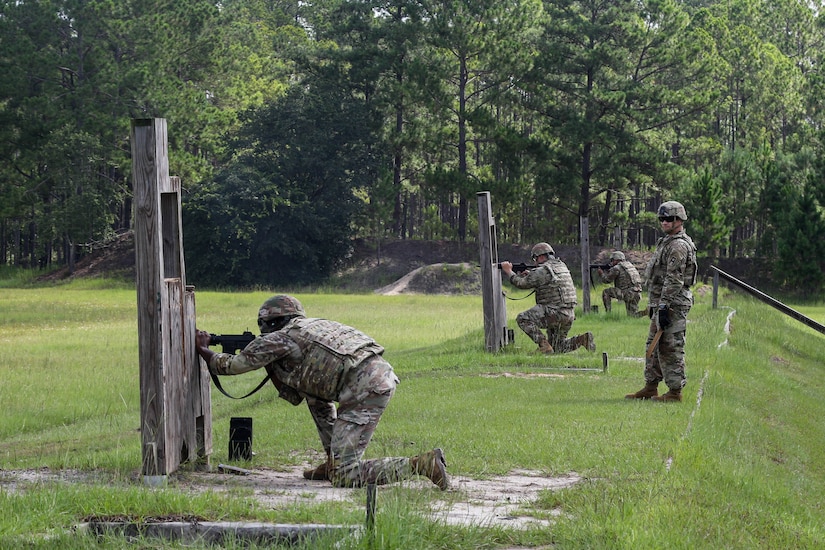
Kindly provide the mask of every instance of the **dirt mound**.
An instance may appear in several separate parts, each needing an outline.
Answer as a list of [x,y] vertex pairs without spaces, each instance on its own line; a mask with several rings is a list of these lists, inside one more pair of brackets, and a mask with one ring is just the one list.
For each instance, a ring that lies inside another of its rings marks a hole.
[[[481,294],[481,287],[478,244],[474,242],[406,240],[376,240],[358,239],[353,242],[352,250],[341,269],[328,280],[328,285],[346,292],[374,292],[384,294],[416,293],[421,294]],[[66,267],[39,277],[40,281],[56,281],[74,278],[109,277],[135,281],[135,260],[134,237],[130,230],[105,243],[96,244],[91,251],[77,261],[72,272]],[[499,246],[498,261],[530,262],[530,245],[507,244]],[[578,279],[579,248],[575,246],[555,246],[556,254],[570,266],[574,279]],[[642,272],[652,252],[627,251],[626,256]],[[592,263],[606,263],[613,248],[593,248],[590,253]]]
[[411,293],[428,294],[481,294],[481,269],[465,262],[449,264],[443,263],[424,266],[415,269],[390,285],[377,289],[375,293],[385,295],[394,295]]
[[133,232],[129,231],[119,235],[113,239],[104,243],[99,243],[92,246],[92,251],[77,261],[72,272],[67,266],[37,278],[41,281],[56,281],[75,278],[109,277],[135,281],[135,258],[134,237]]

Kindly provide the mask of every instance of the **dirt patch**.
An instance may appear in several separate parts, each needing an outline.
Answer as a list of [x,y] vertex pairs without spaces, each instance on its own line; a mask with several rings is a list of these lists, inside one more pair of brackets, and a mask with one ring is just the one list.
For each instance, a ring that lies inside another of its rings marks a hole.
[[456,263],[452,264],[440,263],[420,267],[415,269],[390,285],[377,289],[375,293],[385,295],[393,295],[413,293],[430,294],[481,294],[481,269],[468,263]]
[[[487,480],[475,480],[470,478],[456,477],[452,479],[452,485],[467,498],[452,503],[440,502],[432,511],[433,517],[442,519],[450,524],[507,527],[519,529],[551,525],[548,520],[532,517],[527,513],[538,498],[541,491],[550,490],[558,490],[573,486],[582,479],[574,473],[559,477],[545,477],[539,471],[515,470],[506,475],[494,477]],[[555,510],[550,514],[555,516],[560,513]]]
[[[439,491],[425,478],[403,482],[406,486],[430,492],[434,497],[431,508],[423,512],[434,520],[456,525],[494,526],[521,529],[548,525],[550,521],[530,516],[531,505],[538,499],[540,491],[563,489],[574,485],[582,479],[574,473],[558,477],[548,477],[537,471],[515,470],[506,475],[482,479],[475,479],[463,476],[451,476],[451,488],[444,492]],[[249,469],[250,475],[238,475],[215,472],[183,472],[169,477],[168,486],[195,493],[241,489],[249,492],[264,508],[281,508],[285,506],[331,501],[344,503],[358,510],[366,510],[365,493],[363,489],[334,488],[329,482],[309,481],[302,478],[302,470],[310,465],[306,464],[283,471],[264,468]],[[51,483],[105,483],[99,474],[75,470],[52,471],[47,469],[30,470],[0,470],[0,490],[15,494],[24,491],[32,484]]]
[[488,378],[520,378],[525,379],[548,378],[564,378],[566,375],[551,373],[517,373],[504,372],[500,373],[485,373],[480,375],[481,377]]
[[[550,525],[548,521],[529,516],[530,505],[536,501],[541,490],[556,490],[572,486],[581,480],[577,474],[571,474],[560,477],[547,477],[536,471],[517,470],[504,475],[481,480],[460,476],[450,476],[451,488],[442,494],[429,480],[423,478],[404,482],[406,486],[430,492],[435,496],[432,508],[426,512],[435,520],[457,525],[471,525],[522,528]],[[192,491],[218,490],[241,486],[252,491],[255,498],[265,507],[275,508],[302,503],[330,501],[347,503],[358,509],[365,509],[364,489],[335,488],[329,482],[307,481],[302,476],[303,466],[286,471],[277,471],[256,467],[249,476],[228,476],[223,474],[205,473],[188,474],[186,484]]]
[[76,262],[73,271],[67,266],[39,277],[38,280],[45,281],[56,281],[75,278],[109,277],[135,281],[135,252],[133,232],[129,231],[119,235],[111,240],[95,244],[90,252],[86,254]]

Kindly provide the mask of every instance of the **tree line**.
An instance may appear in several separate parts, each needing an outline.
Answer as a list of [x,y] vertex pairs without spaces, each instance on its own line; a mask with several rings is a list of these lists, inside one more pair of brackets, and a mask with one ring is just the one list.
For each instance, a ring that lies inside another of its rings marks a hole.
[[0,2],[0,253],[4,264],[40,268],[70,266],[95,243],[130,229],[132,218],[129,131],[131,119],[162,117],[168,120],[170,171],[182,178],[187,273],[201,285],[298,283],[322,280],[347,257],[354,237],[468,240],[477,237],[476,192],[491,191],[499,242],[577,244],[585,233],[592,244],[625,249],[651,247],[657,238],[656,205],[667,199],[684,203],[689,215],[688,229],[704,257],[765,259],[776,284],[817,293],[823,289],[825,205],[823,40],[825,32],[820,3],[791,0],[641,0],[320,0],[310,3],[291,0],[17,0]]

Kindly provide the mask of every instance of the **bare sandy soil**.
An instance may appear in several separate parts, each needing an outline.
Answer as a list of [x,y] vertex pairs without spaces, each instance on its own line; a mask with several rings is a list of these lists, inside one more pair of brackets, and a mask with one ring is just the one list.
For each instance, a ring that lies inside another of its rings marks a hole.
[[[537,471],[517,470],[502,476],[485,479],[474,479],[462,476],[450,476],[451,487],[442,493],[426,478],[404,482],[407,487],[428,491],[435,497],[432,508],[423,512],[435,520],[458,525],[494,526],[518,529],[549,525],[549,521],[530,516],[531,505],[537,500],[540,491],[567,488],[580,481],[580,477],[574,473],[559,477],[548,477]],[[285,506],[331,501],[352,505],[353,509],[366,509],[365,489],[334,488],[329,482],[305,480],[301,475],[307,464],[285,471],[280,471],[264,468],[247,469],[248,475],[225,473],[217,466],[210,472],[188,472],[169,476],[169,486],[195,493],[210,491],[248,490],[266,508],[281,508]],[[75,470],[30,469],[26,470],[0,470],[0,490],[12,493],[24,491],[29,485],[50,482],[76,484],[100,482],[93,473]],[[378,508],[375,515],[382,513]]]
[[[574,473],[561,477],[547,477],[536,471],[518,470],[505,475],[482,480],[459,476],[451,476],[451,488],[442,493],[426,478],[404,482],[406,486],[433,492],[436,498],[433,508],[425,512],[434,519],[453,524],[492,526],[519,528],[540,525],[549,525],[547,521],[531,517],[529,513],[531,503],[535,502],[541,490],[553,490],[572,486],[581,479]],[[223,487],[244,487],[252,490],[255,497],[266,507],[276,508],[292,504],[325,501],[347,502],[358,508],[366,509],[365,489],[334,488],[329,482],[308,481],[302,478],[302,467],[287,471],[278,471],[256,468],[249,476],[234,476],[227,482],[227,474],[205,473],[195,474],[189,477],[192,489],[198,491]]]

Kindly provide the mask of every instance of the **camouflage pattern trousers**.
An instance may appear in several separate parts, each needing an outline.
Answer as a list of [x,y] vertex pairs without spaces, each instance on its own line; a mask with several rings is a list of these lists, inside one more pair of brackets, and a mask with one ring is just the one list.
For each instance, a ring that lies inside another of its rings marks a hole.
[[641,299],[641,292],[636,292],[632,290],[622,290],[616,287],[608,287],[602,293],[602,299],[606,313],[611,311],[611,298],[625,303],[627,314],[634,317],[640,317],[648,313],[645,311],[638,312],[638,305]]
[[537,344],[546,337],[541,330],[546,328],[547,334],[546,338],[556,353],[562,353],[574,349],[578,346],[573,342],[574,338],[566,338],[575,319],[574,309],[559,309],[551,306],[537,305],[517,315],[516,320],[519,327]]
[[[685,354],[684,350],[687,332],[683,329],[672,332],[664,331],[654,352],[650,357],[646,359],[644,374],[645,381],[649,384],[657,384],[663,380],[669,389],[681,389],[686,385],[685,364]],[[645,352],[659,330],[655,317],[650,323],[648,336],[645,348]],[[679,312],[671,311],[671,315],[679,315]],[[678,325],[685,326],[684,322],[679,322]]]
[[315,399],[306,399],[324,448],[332,460],[332,484],[339,487],[360,487],[370,483],[385,484],[413,477],[409,458],[403,457],[361,460],[383,413],[395,391],[398,380],[390,364],[380,356],[372,356],[344,375],[337,410],[334,403]]

